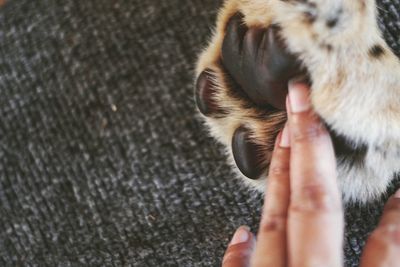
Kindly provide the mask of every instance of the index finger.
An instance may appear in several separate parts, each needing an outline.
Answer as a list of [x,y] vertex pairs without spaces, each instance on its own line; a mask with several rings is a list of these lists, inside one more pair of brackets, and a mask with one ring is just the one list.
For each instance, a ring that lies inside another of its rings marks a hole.
[[335,157],[331,139],[323,124],[313,112],[309,99],[309,87],[302,83],[291,83],[289,87],[288,114],[291,149],[290,164],[290,172],[291,198],[289,211],[288,228],[289,266],[342,266],[343,218],[340,195],[337,182]]

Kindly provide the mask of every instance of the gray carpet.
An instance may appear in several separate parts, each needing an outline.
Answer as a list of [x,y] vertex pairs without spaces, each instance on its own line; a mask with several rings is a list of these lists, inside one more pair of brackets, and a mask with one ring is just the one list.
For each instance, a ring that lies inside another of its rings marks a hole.
[[[209,0],[158,0],[134,1],[113,0],[58,1],[52,0],[10,0],[0,10],[0,266],[218,266],[229,238],[237,226],[247,224],[256,232],[262,198],[240,186],[224,159],[221,147],[208,137],[196,115],[193,99],[193,68],[196,56],[208,39],[221,1]],[[375,225],[381,211],[381,201],[367,206],[351,206],[347,208],[346,259],[347,266],[356,266],[366,236]],[[381,1],[391,3],[384,6],[381,18],[385,23],[385,37],[399,53],[399,1]]]

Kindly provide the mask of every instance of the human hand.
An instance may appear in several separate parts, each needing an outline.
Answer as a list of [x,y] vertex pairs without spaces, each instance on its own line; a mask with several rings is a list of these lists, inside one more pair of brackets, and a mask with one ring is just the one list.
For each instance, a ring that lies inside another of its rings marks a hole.
[[[340,195],[337,183],[335,159],[331,140],[327,131],[316,115],[312,112],[308,97],[308,88],[305,84],[293,83],[289,87],[289,95],[287,103],[288,115],[288,122],[283,131],[277,138],[270,168],[268,184],[261,222],[256,243],[255,238],[246,227],[240,227],[235,234],[225,254],[222,267],[263,266],[271,266],[275,267],[286,266],[342,266],[343,220],[343,213]],[[398,266],[397,256],[400,252],[400,192],[389,200],[386,206],[379,226],[372,234],[367,242],[361,262],[361,267]]]

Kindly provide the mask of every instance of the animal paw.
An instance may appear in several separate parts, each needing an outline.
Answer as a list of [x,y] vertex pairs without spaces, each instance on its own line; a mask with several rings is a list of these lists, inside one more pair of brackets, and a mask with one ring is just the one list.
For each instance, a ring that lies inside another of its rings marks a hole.
[[322,0],[227,0],[220,13],[215,33],[208,47],[201,55],[197,65],[197,76],[196,97],[198,106],[212,135],[224,144],[231,160],[245,176],[252,179],[252,184],[264,191],[262,176],[266,178],[274,140],[287,118],[283,110],[288,80],[300,74],[306,73],[311,85],[311,100],[314,110],[326,124],[332,135],[338,164],[339,182],[345,201],[369,201],[381,196],[400,168],[400,62],[381,36],[376,20],[376,6],[373,0],[352,1]]
[[[296,58],[286,50],[285,46],[279,35],[279,27],[272,25],[268,27],[247,27],[243,22],[243,15],[237,13],[228,21],[220,51],[216,58],[208,59],[212,63],[199,73],[196,84],[196,101],[198,108],[210,129],[211,133],[225,145],[229,156],[247,180],[261,189],[267,173],[275,138],[286,122],[285,103],[288,80],[305,72]],[[205,57],[210,55],[206,53]]]

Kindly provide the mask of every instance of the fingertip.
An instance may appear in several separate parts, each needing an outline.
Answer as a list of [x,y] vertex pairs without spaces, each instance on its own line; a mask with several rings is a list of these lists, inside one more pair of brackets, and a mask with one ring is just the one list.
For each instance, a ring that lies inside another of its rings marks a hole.
[[286,107],[288,115],[288,123],[290,127],[291,147],[296,143],[307,141],[306,143],[311,143],[309,141],[326,139],[324,138],[330,135],[325,126],[317,114],[312,109],[312,105],[310,97],[310,89],[308,84],[304,80],[299,78],[300,79],[292,80],[289,84],[289,94],[286,101]]
[[290,105],[289,95],[287,95],[286,98],[286,109],[288,116],[291,114]]
[[280,145],[281,148],[289,148],[290,146],[290,132],[289,125],[290,124],[286,123],[284,128],[281,134]]
[[311,109],[311,103],[309,97],[309,88],[307,84],[301,81],[295,80],[291,80],[289,83],[289,104],[291,112],[296,113],[301,113],[307,111]]
[[281,141],[283,129],[281,130],[280,130],[275,140],[275,150],[278,146],[279,147]]
[[245,226],[240,226],[235,232],[233,236],[229,245],[230,246],[236,245],[241,243],[245,243],[249,241],[251,237],[250,229],[249,227],[244,225]]
[[400,198],[400,189],[398,189],[394,195],[395,198]]
[[383,216],[381,220],[381,222],[385,222],[385,214],[393,212],[399,216],[397,216],[395,217],[399,224],[400,224],[400,197],[397,196],[397,192],[398,193],[397,191],[387,202],[384,207]]
[[254,248],[255,242],[255,237],[251,232],[249,226],[240,226],[235,232],[229,244],[224,256],[222,266],[225,267],[229,267],[248,266],[250,259],[252,253]]

